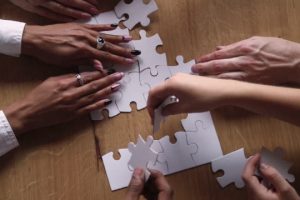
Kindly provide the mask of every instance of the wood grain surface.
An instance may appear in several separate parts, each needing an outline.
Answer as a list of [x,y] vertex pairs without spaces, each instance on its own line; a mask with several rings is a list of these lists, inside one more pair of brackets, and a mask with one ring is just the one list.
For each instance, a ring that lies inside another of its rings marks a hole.
[[[93,134],[95,130],[100,142],[101,153],[116,152],[120,148],[126,147],[129,141],[135,141],[139,133],[145,136],[151,133],[150,120],[145,110],[121,115],[112,119],[101,122],[93,123],[86,117],[70,123],[38,130],[27,134],[20,138],[21,147],[0,158],[0,200],[56,200],[63,199],[69,200],[123,199],[127,189],[111,193],[102,162],[97,160]],[[217,45],[228,44],[254,35],[282,37],[294,41],[300,42],[300,1],[296,0],[180,0],[157,0],[159,11],[151,16],[152,24],[147,30],[149,35],[159,33],[164,43],[163,47],[159,48],[159,52],[167,52],[169,65],[175,64],[175,57],[182,54],[187,61],[197,56],[214,50]],[[300,192],[300,159],[300,128],[277,120],[259,116],[244,111],[231,108],[225,108],[213,112],[214,121],[224,153],[228,153],[244,146],[248,156],[259,151],[262,146],[272,149],[278,146],[283,147],[287,152],[287,159],[294,162],[292,170],[296,177],[295,187]],[[0,108],[4,107],[10,103],[21,98],[36,85],[50,76],[72,72],[72,70],[61,69],[39,62],[32,58],[24,57],[19,59],[0,56]],[[246,199],[246,190],[237,190],[232,185],[222,190],[216,181],[217,175],[212,172],[209,164],[167,177],[175,192],[175,199]],[[30,24],[47,24],[51,22],[35,15],[23,11],[11,4],[6,0],[0,0],[0,18],[24,21]],[[179,122],[185,115],[169,117],[156,139],[166,134],[173,135],[176,131],[183,130]],[[116,1],[103,2],[104,7],[110,9]],[[137,30],[132,34],[138,39]]]

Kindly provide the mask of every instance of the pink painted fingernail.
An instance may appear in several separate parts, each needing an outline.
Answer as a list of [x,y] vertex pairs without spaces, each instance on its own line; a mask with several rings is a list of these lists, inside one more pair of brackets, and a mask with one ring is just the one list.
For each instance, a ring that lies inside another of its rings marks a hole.
[[99,13],[99,10],[97,8],[93,7],[91,9],[90,7],[90,12],[95,15]]
[[123,41],[128,42],[132,40],[132,36],[123,36]]
[[93,17],[89,14],[87,13],[81,13],[81,17],[85,19],[89,19]]
[[95,64],[95,66],[94,67],[98,70],[102,71],[104,69],[102,64],[101,63],[99,64]]
[[139,168],[138,168],[134,170],[134,172],[133,176],[136,178],[141,178],[142,174],[143,174],[143,170]]
[[123,78],[124,77],[124,73],[122,72],[117,72],[119,73],[115,73],[114,76],[119,80]]
[[118,91],[119,87],[120,89],[120,84],[115,84],[111,86],[111,91],[114,92]]

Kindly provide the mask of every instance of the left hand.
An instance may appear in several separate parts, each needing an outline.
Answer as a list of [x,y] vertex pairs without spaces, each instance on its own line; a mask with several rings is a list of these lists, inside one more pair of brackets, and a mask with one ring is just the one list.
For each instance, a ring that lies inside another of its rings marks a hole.
[[300,56],[300,44],[282,39],[269,37],[254,37],[226,46],[217,47],[217,50],[209,54],[203,56],[197,59],[197,64],[192,67],[193,72],[208,76],[225,79],[231,79],[251,82],[269,84],[296,83],[300,83],[299,79],[300,73],[300,66],[299,62]]
[[[248,200],[300,200],[300,198],[294,188],[281,176],[277,170],[270,166],[265,165],[263,163],[259,166],[260,156],[256,155],[249,159],[247,163],[243,174],[243,178],[246,184],[248,195]],[[265,178],[271,183],[273,188],[268,188],[261,183],[255,175],[256,170],[258,166],[260,167],[260,171]]]
[[[116,28],[115,26],[110,24],[104,25],[93,25],[70,23],[59,24],[44,26],[34,26],[26,25],[22,40],[22,54],[23,54],[35,57],[47,63],[65,67],[71,66],[88,65],[93,65],[95,60],[106,61],[128,65],[136,62],[133,58],[137,55],[134,54],[135,50],[124,48],[118,45],[120,43],[125,43],[131,40],[131,36],[117,36],[99,33],[99,32],[112,30]],[[97,49],[97,44],[96,40],[100,35],[106,42],[104,47],[100,50]]]
[[56,21],[61,22],[70,22],[76,19],[86,19],[90,18],[94,15],[99,13],[97,7],[100,4],[95,0],[10,0],[12,3],[25,10]]

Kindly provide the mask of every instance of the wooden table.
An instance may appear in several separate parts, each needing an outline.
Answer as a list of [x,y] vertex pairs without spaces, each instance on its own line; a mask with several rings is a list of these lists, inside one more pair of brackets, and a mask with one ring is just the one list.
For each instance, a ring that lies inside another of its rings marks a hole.
[[[74,200],[115,199],[122,199],[127,190],[111,192],[102,163],[96,159],[95,145],[93,134],[93,126],[100,141],[102,155],[111,151],[117,152],[118,148],[126,147],[129,141],[135,141],[139,133],[145,136],[151,133],[151,125],[146,111],[136,112],[129,114],[122,114],[115,118],[94,124],[86,117],[67,124],[38,130],[25,135],[20,140],[21,146],[0,159],[0,200],[31,200],[70,199]],[[210,52],[218,45],[227,44],[256,35],[281,37],[300,42],[300,1],[296,0],[191,0],[184,1],[176,0],[157,0],[160,10],[151,16],[152,24],[147,30],[150,35],[158,32],[164,42],[164,46],[158,51],[167,52],[169,64],[175,64],[175,55],[182,55],[188,60],[202,54]],[[287,159],[294,162],[292,170],[296,177],[300,178],[300,129],[292,125],[272,119],[257,116],[241,110],[228,108],[212,112],[224,154],[244,147],[248,155],[258,152],[263,145],[270,149],[279,146],[287,150]],[[0,76],[0,108],[22,97],[35,86],[48,77],[69,72],[39,62],[31,58],[25,57],[18,59],[0,56],[1,71]],[[222,190],[216,181],[216,175],[211,172],[210,164],[173,175],[167,178],[175,191],[175,199],[246,199],[246,190],[237,190],[232,185]],[[2,0],[0,4],[0,18],[24,21],[30,24],[45,24],[50,22],[21,10],[6,1]],[[177,131],[182,130],[180,122],[184,115],[168,118],[157,138],[161,137],[166,133],[172,135]],[[300,182],[298,178],[294,185],[299,191]]]

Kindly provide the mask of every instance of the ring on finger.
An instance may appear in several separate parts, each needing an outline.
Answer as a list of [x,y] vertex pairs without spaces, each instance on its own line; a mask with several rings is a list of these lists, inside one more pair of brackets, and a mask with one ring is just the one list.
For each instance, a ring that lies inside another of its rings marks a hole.
[[104,38],[103,38],[99,36],[99,38],[98,36],[96,41],[97,45],[97,49],[100,50],[104,48],[102,47],[104,47],[106,42],[105,42]]
[[79,74],[77,74],[76,77],[76,79],[80,86],[83,86],[84,85],[84,81],[83,77]]

